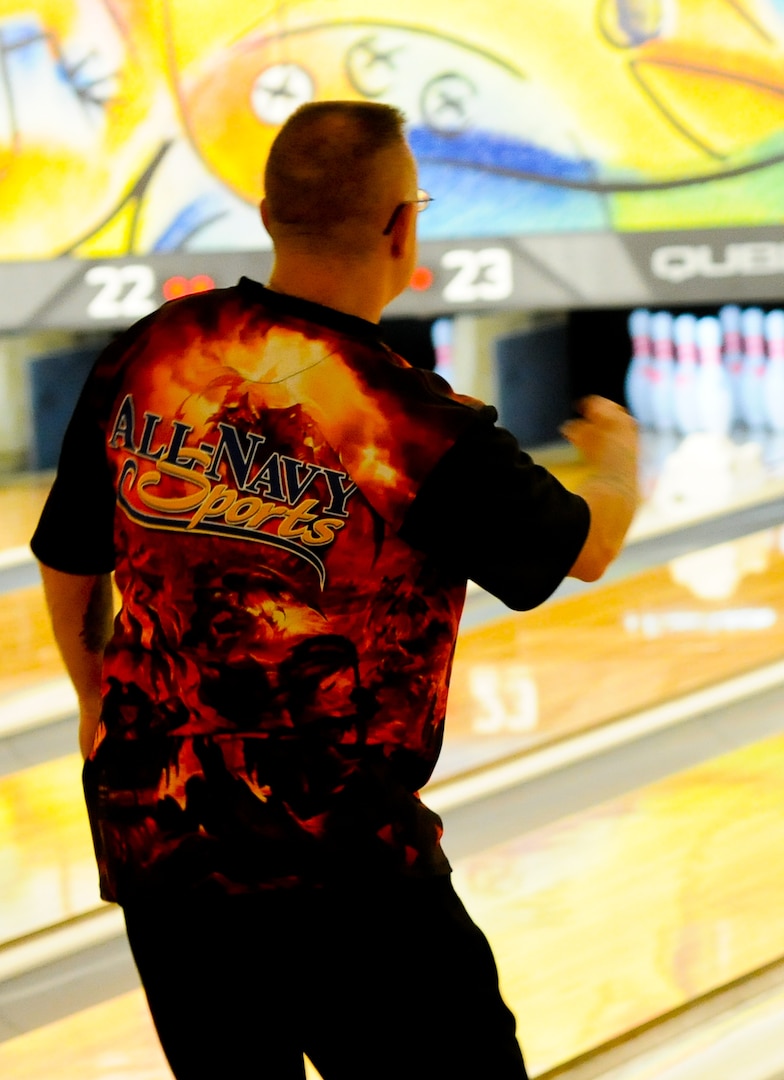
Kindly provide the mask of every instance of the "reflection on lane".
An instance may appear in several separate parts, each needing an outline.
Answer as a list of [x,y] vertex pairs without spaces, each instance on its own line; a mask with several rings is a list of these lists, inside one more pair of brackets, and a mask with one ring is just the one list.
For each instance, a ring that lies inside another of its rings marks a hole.
[[81,759],[77,753],[3,778],[0,785],[0,945],[101,906],[90,832],[81,790]]
[[60,1080],[106,1080],[120,1077],[124,1080],[171,1080],[171,1074],[158,1044],[142,991],[138,990],[93,1007],[25,1035],[0,1044],[0,1074],[7,1080],[50,1080],[55,1076]]
[[776,737],[743,749],[520,837],[455,864],[456,886],[473,917],[487,931],[498,957],[504,993],[519,1019],[521,1041],[534,1074],[553,1067],[649,1021],[784,954],[784,867],[778,855],[784,841],[784,737]]
[[784,528],[774,528],[689,554],[615,582],[555,600],[529,613],[513,614],[489,624],[461,631],[452,678],[445,745],[434,779],[441,782],[479,763],[496,760],[655,706],[776,662],[784,655]]

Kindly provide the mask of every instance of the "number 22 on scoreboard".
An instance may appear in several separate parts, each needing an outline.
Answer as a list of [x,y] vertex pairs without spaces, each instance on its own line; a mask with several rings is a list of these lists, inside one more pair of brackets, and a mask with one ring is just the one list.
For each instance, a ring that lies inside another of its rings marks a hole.
[[150,313],[158,305],[155,297],[156,279],[153,270],[145,264],[129,264],[123,266],[97,265],[88,269],[85,275],[86,284],[98,287],[98,291],[88,305],[87,312],[92,319],[137,319]]

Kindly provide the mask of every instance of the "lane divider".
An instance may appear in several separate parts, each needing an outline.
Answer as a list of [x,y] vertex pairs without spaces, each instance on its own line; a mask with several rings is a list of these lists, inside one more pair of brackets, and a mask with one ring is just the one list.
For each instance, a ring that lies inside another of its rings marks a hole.
[[23,545],[2,550],[0,550],[0,571],[7,570],[33,563],[34,559],[28,546]]
[[0,984],[35,969],[43,967],[73,954],[103,943],[124,934],[124,920],[121,909],[117,905],[106,904],[99,908],[68,921],[0,946]]
[[0,738],[5,738],[61,720],[78,714],[77,696],[71,683],[66,676],[47,682],[33,689],[13,693],[0,697]]
[[568,734],[557,742],[460,776],[454,779],[436,783],[426,788],[422,798],[437,814],[490,796],[525,782],[562,769],[698,716],[727,706],[743,699],[784,684],[784,662],[778,662],[637,713],[584,732]]

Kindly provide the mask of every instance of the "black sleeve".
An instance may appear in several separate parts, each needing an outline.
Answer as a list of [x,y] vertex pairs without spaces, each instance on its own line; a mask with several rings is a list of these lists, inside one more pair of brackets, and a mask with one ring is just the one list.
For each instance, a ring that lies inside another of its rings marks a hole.
[[115,494],[106,455],[105,436],[92,403],[91,376],[86,383],[66,431],[59,459],[57,474],[30,544],[34,555],[42,564],[66,573],[89,575],[108,573],[115,568],[113,533]]
[[511,433],[495,425],[496,411],[487,407],[473,427],[463,434],[429,474],[409,509],[400,532],[402,539],[486,589],[514,610],[529,610],[547,599],[570,571],[587,537],[590,523],[589,507],[581,497],[568,491],[549,471],[533,462]]

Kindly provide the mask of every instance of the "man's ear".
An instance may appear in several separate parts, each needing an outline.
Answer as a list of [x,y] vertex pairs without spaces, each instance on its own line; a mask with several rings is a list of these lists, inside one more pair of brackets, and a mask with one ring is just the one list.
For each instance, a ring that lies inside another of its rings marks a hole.
[[260,205],[260,213],[262,222],[267,232],[271,234],[269,222],[269,213],[267,205],[266,198],[262,198]]
[[409,256],[410,244],[416,242],[413,218],[416,213],[415,205],[407,203],[403,206],[394,223],[390,238],[390,251],[394,259],[403,259]]

